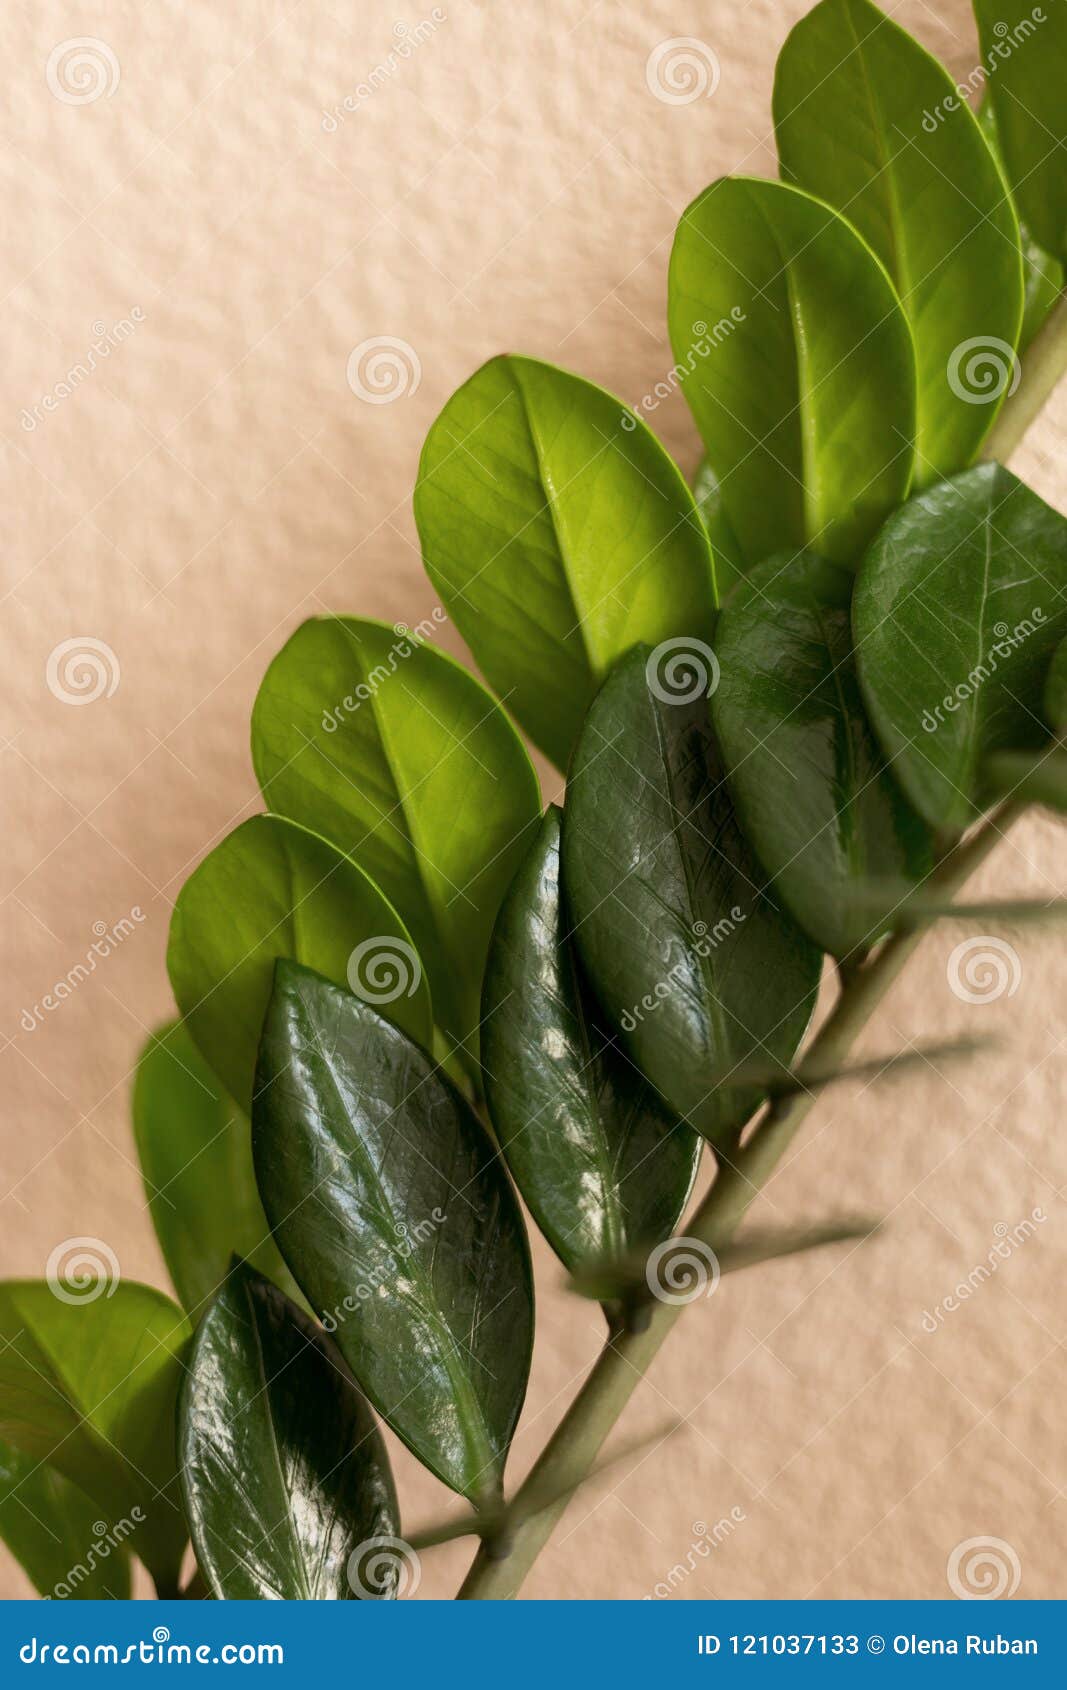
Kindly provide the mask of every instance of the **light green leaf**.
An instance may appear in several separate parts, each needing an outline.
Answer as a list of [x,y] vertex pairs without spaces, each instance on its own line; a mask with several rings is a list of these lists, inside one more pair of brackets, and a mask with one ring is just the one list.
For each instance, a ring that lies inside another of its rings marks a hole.
[[720,604],[725,603],[736,584],[745,574],[745,565],[742,550],[724,508],[721,485],[708,459],[705,455],[701,459],[693,479],[693,494],[708,534],[713,551]]
[[186,881],[175,904],[166,962],[178,1006],[205,1059],[243,1109],[250,1109],[257,1048],[277,957],[298,959],[382,1004],[389,1015],[425,1045],[432,1041],[432,1013],[421,962],[405,925],[382,892],[355,863],[323,838],[278,815],[254,816],[224,838]]
[[892,516],[863,562],[853,601],[853,626],[859,674],[870,717],[890,766],[914,805],[932,826],[957,835],[977,816],[990,796],[983,766],[992,752],[1037,749],[1047,737],[1041,716],[1043,686],[1050,658],[1067,629],[1067,521],[1005,469],[989,462],[923,493]]
[[988,96],[993,104],[1002,156],[1020,214],[1040,245],[1061,260],[1067,258],[1067,172],[1064,168],[1064,147],[1067,142],[1067,103],[1064,99],[1064,82],[1067,71],[1067,8],[1058,0],[1036,7],[1028,0],[973,0],[987,77]]
[[681,474],[644,422],[614,397],[578,376],[529,358],[508,355],[491,359],[454,394],[431,429],[422,453],[414,508],[427,572],[488,680],[536,744],[563,770],[592,695],[615,659],[638,640],[654,643],[677,634],[709,635],[715,602],[712,561],[705,532]]
[[756,1055],[788,1064],[809,1022],[820,975],[821,955],[772,899],[734,819],[708,718],[709,653],[693,653],[697,682],[671,692],[670,683],[683,677],[662,669],[657,652],[638,647],[618,664],[591,708],[573,760],[563,824],[564,886],[581,955],[595,990],[639,1069],[684,1118],[714,1144],[728,1143],[759,1101],[760,1091],[725,1083],[722,1075]]
[[125,1547],[126,1529],[101,1518],[100,1507],[50,1465],[22,1454],[8,1445],[0,1444],[0,1536],[42,1596],[77,1600],[128,1599],[130,1595],[130,1559]]
[[389,1573],[380,1591],[367,1588],[364,1561],[374,1559],[374,1538],[398,1545],[399,1518],[388,1458],[372,1414],[333,1342],[270,1282],[238,1263],[207,1311],[196,1337],[178,1411],[182,1485],[198,1564],[216,1598],[234,1600],[346,1600],[363,1595],[395,1596],[400,1564],[383,1557]]
[[871,876],[917,881],[933,867],[933,842],[928,828],[911,807],[884,762],[866,718],[853,663],[850,624],[851,574],[807,552],[768,560],[757,568],[721,614],[715,640],[722,676],[712,702],[713,717],[741,826],[793,917],[819,945],[841,959],[866,949],[885,929],[894,900],[877,910],[855,896]]
[[492,923],[541,809],[537,781],[524,748],[503,712],[481,686],[455,662],[430,647],[374,621],[331,617],[305,621],[274,660],[262,682],[253,713],[253,760],[269,805],[315,829],[354,857],[381,888],[410,930],[428,974],[437,1021],[475,1060],[481,981]]
[[408,1037],[358,999],[296,963],[280,961],[261,1046],[253,1124],[253,1149],[260,1192],[280,1248],[306,1297],[335,1338],[353,1374],[386,1423],[440,1479],[474,1501],[498,1499],[504,1464],[525,1392],[534,1327],[529,1256],[521,1213],[494,1145],[464,1098]]
[[521,1193],[561,1260],[573,1271],[584,1261],[611,1258],[670,1235],[685,1207],[699,1163],[700,1140],[668,1110],[607,1033],[579,963],[559,885],[560,812],[551,806],[503,904],[494,932],[483,995],[483,1061],[486,1095],[496,1136]]
[[147,1566],[162,1594],[175,1594],[187,1534],[178,1494],[175,1451],[176,1398],[190,1330],[178,1307],[150,1287],[104,1276],[90,1283],[57,1277],[56,1283],[13,1281],[0,1282],[0,1437],[33,1461],[47,1461],[91,1498],[112,1530],[122,1522],[127,1544]]
[[[678,227],[670,264],[669,325],[676,362],[693,368],[682,384],[721,488],[722,508],[750,566],[779,551],[811,545],[833,561],[853,565],[885,515],[905,496],[912,474],[915,421],[915,360],[910,331],[886,270],[848,223],[830,208],[792,186],[753,178],[726,178],[712,184],[685,212]],[[707,359],[693,357],[701,326],[727,324]]]
[[296,1288],[273,1242],[257,1191],[252,1163],[249,1120],[225,1093],[181,1022],[172,1023],[149,1037],[139,1060],[133,1095],[133,1127],[151,1215],[166,1264],[182,1304],[195,1320],[226,1278],[234,1253],[247,1259],[288,1292]]
[[[1043,249],[1034,239],[1024,222],[1020,221],[1020,236],[1023,260],[1024,290],[1024,309],[1018,349],[1021,355],[1031,343],[1055,304],[1064,286],[1064,268],[1061,262]],[[1002,158],[996,126],[995,112],[991,99],[983,100],[978,119],[981,130],[1003,171]]]
[[[1022,320],[1023,286],[1019,229],[1006,184],[970,109],[943,66],[869,0],[822,0],[795,25],[779,55],[774,90],[774,117],[783,178],[819,196],[848,218],[889,270],[913,333],[918,365],[916,487],[955,473],[971,463],[1013,378],[1012,358]],[[1000,359],[1003,375],[986,390],[973,391],[965,375],[969,343]]]

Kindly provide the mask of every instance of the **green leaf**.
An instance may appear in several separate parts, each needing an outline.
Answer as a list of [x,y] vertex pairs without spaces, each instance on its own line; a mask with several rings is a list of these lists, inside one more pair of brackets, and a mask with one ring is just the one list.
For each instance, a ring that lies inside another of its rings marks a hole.
[[1063,639],[1057,647],[1046,675],[1043,696],[1043,709],[1045,717],[1059,738],[1067,738],[1067,639]]
[[[676,362],[693,368],[682,385],[721,487],[723,509],[749,566],[776,552],[811,544],[834,561],[853,565],[882,520],[906,493],[912,473],[915,420],[915,360],[910,331],[886,271],[849,224],[830,208],[792,186],[753,178],[725,178],[713,184],[683,213],[670,263],[669,324]],[[734,324],[705,360],[692,358],[702,325]]]
[[[869,0],[822,0],[795,25],[778,57],[773,112],[783,177],[821,198],[848,218],[885,265],[896,286],[914,338],[918,369],[916,486],[922,486],[966,467],[973,459],[1014,377],[1013,357],[1022,318],[1023,282],[1018,225],[1006,183],[965,100],[942,65]],[[977,352],[999,364],[999,378],[977,389],[965,374]]]
[[853,663],[850,626],[851,574],[808,552],[769,560],[757,568],[720,616],[716,640],[722,678],[713,700],[713,717],[741,827],[796,921],[823,948],[841,959],[867,947],[885,930],[894,900],[878,910],[855,900],[855,891],[872,876],[914,881],[933,866],[932,838],[886,767],[866,719]]
[[1067,173],[1063,166],[1063,151],[1067,136],[1067,104],[1064,100],[1064,78],[1067,65],[1067,9],[1057,0],[1045,7],[1034,7],[1029,0],[973,0],[987,76],[988,96],[994,108],[1001,153],[1020,214],[1040,245],[1061,260],[1067,257]]
[[274,1244],[258,1194],[252,1162],[249,1120],[224,1092],[182,1023],[173,1022],[149,1037],[138,1064],[133,1097],[133,1127],[150,1211],[166,1265],[184,1308],[198,1316],[227,1277],[232,1255],[240,1254],[287,1291],[296,1289]]
[[533,1330],[532,1282],[525,1231],[516,1199],[492,1143],[464,1098],[405,1035],[356,998],[303,967],[280,961],[261,1046],[252,1143],[260,1191],[282,1253],[309,1301],[331,1331],[358,1382],[391,1428],[445,1484],[475,1500],[495,1497],[526,1387]]
[[759,1053],[788,1064],[810,1019],[820,974],[820,954],[776,905],[736,825],[708,721],[709,651],[692,653],[696,683],[685,686],[677,666],[663,665],[663,652],[638,648],[621,661],[597,696],[577,745],[569,783],[563,830],[564,885],[580,950],[595,989],[639,1068],[675,1109],[714,1144],[727,1143],[758,1101],[758,1092],[718,1084],[723,1072]]
[[[373,1538],[399,1541],[397,1503],[387,1455],[372,1414],[332,1341],[271,1283],[242,1264],[237,1264],[210,1306],[197,1333],[179,1405],[179,1442],[183,1491],[197,1561],[215,1598],[235,1600],[345,1600],[363,1594],[358,1555]],[[380,1594],[395,1595],[397,1566]]]
[[709,632],[715,603],[712,560],[705,531],[681,474],[645,423],[615,398],[584,379],[534,359],[509,355],[493,358],[453,395],[431,429],[422,453],[414,508],[427,572],[483,672],[532,739],[562,770],[566,768],[574,740],[596,688],[618,656],[638,641]]
[[0,1282],[0,1437],[34,1461],[47,1461],[91,1497],[112,1529],[125,1520],[129,1547],[142,1559],[163,1593],[174,1594],[187,1534],[178,1495],[175,1453],[175,1407],[189,1329],[183,1315],[170,1300],[147,1286],[104,1276],[90,1283],[82,1278]]
[[702,520],[707,531],[714,555],[719,602],[725,603],[737,581],[744,578],[746,568],[742,551],[725,510],[721,485],[708,459],[705,455],[701,459],[693,479],[693,494]]
[[128,1599],[130,1595],[130,1561],[125,1545],[126,1527],[101,1519],[100,1507],[45,1462],[24,1455],[8,1445],[0,1444],[0,1536],[41,1595],[58,1599]]
[[[1056,302],[1064,286],[1064,268],[1061,262],[1042,248],[1034,239],[1024,222],[1020,221],[1020,237],[1023,261],[1024,299],[1023,321],[1019,337],[1019,352],[1024,353],[1040,329]],[[983,101],[978,117],[979,124],[987,143],[1003,171],[1002,156],[996,126],[995,109],[988,98]]]
[[1049,749],[1035,754],[1001,752],[989,757],[983,766],[983,775],[990,789],[998,795],[1021,801],[1041,804],[1059,812],[1067,812],[1067,750]]
[[951,834],[962,832],[981,811],[988,796],[982,765],[993,751],[1035,749],[1047,736],[1040,716],[1045,675],[1054,648],[1067,629],[1067,522],[1003,467],[989,462],[924,493],[891,517],[864,561],[853,600],[853,626],[860,678],[870,717],[892,768],[914,805],[932,825]]
[[667,1109],[604,1030],[571,940],[560,888],[560,811],[551,807],[497,917],[483,997],[483,1060],[487,1101],[498,1140],[521,1193],[559,1257],[572,1271],[587,1261],[618,1256],[671,1234],[685,1207],[699,1162],[700,1140]]
[[428,1044],[433,1036],[430,998],[421,962],[404,924],[382,892],[355,863],[322,838],[278,815],[253,816],[225,837],[189,877],[178,896],[171,925],[167,965],[177,1004],[191,1033],[214,1072],[245,1111],[250,1108],[257,1048],[277,957],[294,957],[381,1004],[412,1036]]
[[270,806],[314,828],[356,858],[382,889],[410,929],[426,969],[438,1021],[474,1060],[482,973],[493,921],[541,809],[537,780],[524,748],[501,709],[460,665],[410,635],[399,637],[385,625],[360,619],[332,617],[305,621],[274,660],[262,682],[253,713],[253,760]]

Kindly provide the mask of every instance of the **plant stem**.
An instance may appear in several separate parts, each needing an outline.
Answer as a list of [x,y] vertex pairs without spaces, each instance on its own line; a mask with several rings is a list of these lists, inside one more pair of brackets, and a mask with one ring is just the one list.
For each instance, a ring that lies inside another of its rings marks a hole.
[[1004,404],[982,451],[982,458],[1006,464],[1043,408],[1067,367],[1067,293],[1064,292],[1025,354],[1022,367],[1025,375],[1017,390]]
[[[482,1545],[458,1594],[460,1599],[508,1599],[514,1597],[568,1503],[569,1493],[587,1477],[599,1450],[684,1307],[657,1302],[646,1330],[613,1335],[516,1497],[513,1505],[520,1517],[525,1503],[547,1493],[561,1498],[517,1524],[508,1556],[493,1560]],[[727,1164],[722,1164],[712,1187],[685,1234],[717,1250],[727,1243],[811,1109],[818,1092],[800,1090],[769,1106],[745,1147]],[[809,1063],[815,1072],[838,1064],[846,1055],[921,940],[921,927],[894,933],[872,958],[846,978],[833,1009],[798,1066],[801,1079]],[[1001,807],[943,859],[930,883],[949,897],[958,891],[1024,808],[1011,802]]]

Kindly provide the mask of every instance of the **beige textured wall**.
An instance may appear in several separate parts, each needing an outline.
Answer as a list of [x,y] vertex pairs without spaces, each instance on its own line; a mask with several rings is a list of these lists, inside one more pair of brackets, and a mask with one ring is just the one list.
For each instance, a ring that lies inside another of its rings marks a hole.
[[[240,0],[13,0],[6,17],[2,146],[4,623],[0,727],[5,804],[0,1272],[38,1275],[58,1240],[91,1233],[114,1247],[125,1275],[165,1283],[133,1159],[128,1112],[131,1067],[146,1030],[170,1010],[163,961],[170,905],[187,871],[225,830],[259,806],[247,749],[248,711],[265,663],[301,618],[328,607],[414,621],[433,607],[416,551],[409,498],[421,438],[448,393],[493,351],[519,348],[566,364],[636,400],[670,363],[663,318],[667,250],[678,213],[714,175],[773,170],[768,109],[774,51],[803,1],[444,0],[445,21],[333,132],[322,121],[431,7]],[[679,1596],[942,1596],[950,1550],[971,1536],[1004,1538],[1021,1564],[1020,1596],[1062,1595],[1067,1526],[1064,1384],[1062,1043],[1067,966],[1053,935],[1012,934],[1022,973],[1015,996],[968,1006],[949,992],[945,962],[958,934],[934,933],[868,1037],[870,1050],[957,1032],[1002,1035],[1003,1045],[965,1069],[827,1097],[761,1209],[778,1222],[846,1210],[890,1215],[883,1240],[738,1277],[687,1316],[632,1406],[624,1437],[683,1419],[666,1443],[578,1498],[528,1586],[530,1596],[638,1596],[653,1589],[711,1523],[737,1508],[745,1518],[676,1590]],[[543,1442],[599,1342],[598,1317],[566,1299],[541,1247],[538,1353],[514,1470]],[[1062,830],[1034,818],[1002,845],[982,884],[1040,896],[1063,888]],[[722,63],[715,96],[677,107],[651,97],[644,66],[657,42],[686,33],[706,41]],[[351,349],[373,336],[399,337],[414,349],[422,379],[390,405],[363,403],[345,381]],[[56,644],[78,635],[106,642],[114,655],[114,695],[75,709],[48,690],[45,665]],[[147,918],[91,980],[31,1033],[20,1016],[134,905]],[[111,93],[74,104],[49,87],[49,55],[76,30],[106,43]],[[962,73],[976,51],[965,0],[907,0],[894,12]],[[1035,1206],[1048,1217],[973,1298],[931,1335],[921,1320]],[[1041,491],[1067,509],[1066,391],[1019,458]],[[123,318],[134,328],[79,389],[27,429],[23,417]],[[449,1499],[402,1457],[397,1460],[411,1524],[436,1516]],[[427,1557],[422,1594],[450,1594],[468,1555],[462,1548]],[[688,468],[696,445],[679,399],[659,411],[656,425]],[[0,1580],[8,1595],[28,1588],[5,1555]]]

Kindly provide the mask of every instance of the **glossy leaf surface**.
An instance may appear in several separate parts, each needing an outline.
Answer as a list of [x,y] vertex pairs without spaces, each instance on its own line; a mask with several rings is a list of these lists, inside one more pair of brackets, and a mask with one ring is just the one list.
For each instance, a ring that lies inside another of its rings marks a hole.
[[[1012,356],[1022,319],[1023,283],[1018,224],[1006,184],[971,112],[944,66],[869,0],[822,0],[795,25],[779,55],[774,92],[775,126],[783,177],[833,205],[857,228],[892,276],[914,336],[918,367],[916,487],[953,474],[970,464],[1012,381]],[[987,388],[976,388],[967,375],[967,342],[977,342],[1001,359],[1001,377]]]
[[248,1119],[224,1092],[182,1023],[174,1022],[149,1038],[139,1061],[133,1095],[133,1127],[150,1211],[166,1264],[182,1305],[196,1320],[226,1278],[234,1253],[244,1257],[287,1291],[294,1285],[272,1239],[255,1184]]
[[991,462],[925,492],[894,514],[865,558],[853,599],[853,627],[860,678],[871,721],[900,784],[930,825],[958,834],[978,815],[989,795],[982,764],[993,752],[1037,749],[1048,736],[1042,720],[1042,693],[1051,656],[1067,629],[1067,521],[1005,469]]
[[[754,178],[725,178],[713,184],[683,213],[670,263],[668,324],[676,362],[692,368],[682,383],[721,489],[722,508],[749,566],[779,551],[810,544],[833,560],[853,565],[879,524],[906,493],[912,473],[915,420],[915,357],[909,328],[885,268],[846,221],[833,210],[792,186]],[[717,341],[707,359],[692,356],[702,325]]]
[[24,1455],[9,1445],[0,1444],[0,1540],[5,1543],[41,1595],[62,1600],[128,1599],[130,1595],[130,1561],[124,1546],[125,1530],[115,1531],[101,1516],[100,1506],[48,1464]]
[[253,712],[253,759],[270,806],[316,829],[356,859],[395,907],[412,935],[429,977],[437,1021],[457,1040],[474,1039],[484,960],[497,910],[541,809],[537,782],[524,747],[503,712],[469,673],[437,651],[376,622],[332,617],[308,621],[298,629],[267,670]]
[[763,876],[737,828],[708,719],[708,671],[699,671],[672,696],[667,683],[682,677],[663,668],[657,653],[638,648],[617,666],[594,702],[576,749],[568,790],[563,833],[564,883],[580,951],[595,989],[638,1066],[668,1101],[713,1143],[724,1143],[747,1117],[760,1094],[722,1084],[722,1075],[757,1054],[788,1064],[809,1021],[819,980],[821,955],[763,888]]
[[426,1044],[432,1039],[432,1020],[428,987],[410,935],[393,907],[363,871],[326,841],[283,817],[254,816],[224,838],[189,877],[178,896],[172,920],[167,961],[176,1001],[204,1057],[242,1108],[250,1109],[257,1048],[277,957],[290,956],[379,1000],[387,1014]]
[[913,881],[930,871],[933,859],[931,835],[887,769],[866,717],[852,658],[850,622],[851,574],[808,553],[768,560],[757,568],[720,617],[715,643],[722,675],[711,709],[741,827],[794,918],[821,947],[842,958],[873,943],[896,900],[875,911],[854,896],[871,876]]
[[560,885],[560,812],[551,807],[502,907],[491,946],[483,1000],[483,1060],[486,1094],[496,1135],[524,1199],[564,1264],[573,1270],[585,1263],[615,1258],[669,1235],[684,1209],[696,1171],[701,1142],[664,1105],[606,1031],[572,943]]
[[331,1330],[356,1379],[387,1423],[446,1484],[471,1498],[496,1494],[527,1382],[534,1315],[529,1257],[520,1210],[497,1153],[469,1105],[412,1041],[357,998],[294,963],[280,963],[261,1045],[252,1141],[259,1188],[280,1248],[308,1300]]
[[1058,737],[1067,737],[1067,638],[1057,647],[1046,675],[1043,696],[1043,710],[1046,719]]
[[162,1587],[175,1586],[187,1535],[178,1495],[175,1450],[175,1407],[190,1329],[178,1308],[159,1292],[129,1281],[108,1283],[107,1273],[94,1282],[57,1278],[61,1296],[45,1281],[0,1282],[0,1437],[32,1460],[46,1460],[93,1500],[112,1529],[121,1519],[134,1527],[126,1540]]
[[[364,1593],[359,1553],[375,1537],[397,1538],[400,1522],[387,1455],[372,1414],[333,1342],[279,1290],[245,1265],[236,1265],[211,1305],[197,1333],[180,1402],[179,1431],[183,1489],[197,1561],[215,1597],[234,1600],[346,1600]],[[395,1571],[382,1594],[395,1595]]]
[[1062,261],[1067,257],[1067,172],[1063,167],[1063,152],[1067,139],[1067,104],[1064,100],[1064,68],[1067,63],[1067,8],[1058,0],[1036,9],[1028,0],[972,0],[987,72],[987,89],[995,112],[1000,147],[1007,174],[1023,219],[1040,245]]
[[532,740],[563,770],[597,685],[618,656],[633,644],[687,633],[708,637],[715,603],[712,562],[705,531],[680,472],[647,426],[617,399],[579,376],[529,358],[501,355],[483,366],[450,399],[428,435],[420,463],[414,508],[428,574],[484,674]]

